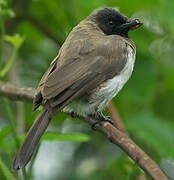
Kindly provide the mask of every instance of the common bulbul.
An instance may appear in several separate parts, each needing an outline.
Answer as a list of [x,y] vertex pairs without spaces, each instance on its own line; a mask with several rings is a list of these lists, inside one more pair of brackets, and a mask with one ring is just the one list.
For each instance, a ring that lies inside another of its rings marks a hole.
[[29,162],[32,156],[35,151],[41,137],[45,131],[49,123],[53,116],[60,112],[70,113],[78,115],[82,117],[89,117],[93,116],[98,120],[97,124],[101,121],[109,121],[109,119],[101,114],[102,110],[121,89],[130,77],[134,66],[136,52],[136,48],[132,40],[128,36],[129,30],[136,29],[143,24],[137,19],[130,20],[125,16],[121,14],[117,11],[111,8],[104,8],[95,13],[93,13],[74,27],[61,47],[57,56],[52,62],[42,78],[39,84],[35,94],[33,111],[36,111],[41,104],[44,104],[44,108],[33,125],[30,129],[21,147],[15,157],[12,168],[15,170],[22,168]]

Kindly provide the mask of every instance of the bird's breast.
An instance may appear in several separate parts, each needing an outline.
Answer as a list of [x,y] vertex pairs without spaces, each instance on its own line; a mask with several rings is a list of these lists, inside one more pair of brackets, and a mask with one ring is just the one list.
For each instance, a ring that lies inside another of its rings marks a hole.
[[97,109],[100,110],[101,110],[106,107],[108,103],[112,100],[113,97],[117,95],[117,93],[121,90],[123,86],[127,81],[130,77],[132,73],[135,59],[135,54],[132,48],[133,47],[128,46],[128,49],[127,62],[125,66],[119,75],[117,75],[111,79],[108,80],[102,84],[101,84],[100,88],[97,88],[92,91],[89,95],[84,98],[74,101],[63,109],[63,112],[74,112],[79,115],[84,116],[84,117],[90,114],[92,114],[96,113]]
[[101,101],[100,105],[99,106],[100,109],[106,108],[104,107],[110,102],[113,97],[117,95],[117,94],[122,88],[126,82],[127,82],[131,75],[133,70],[135,59],[135,54],[131,46],[128,46],[127,52],[128,52],[127,58],[127,62],[125,66],[122,71],[121,71],[119,75],[117,75],[111,79],[108,80],[102,84],[101,88],[96,90],[95,93],[92,94],[91,99],[93,101]]
[[106,82],[106,86],[102,89],[101,90],[107,89],[105,90],[109,92],[108,94],[111,94],[111,96],[115,96],[121,89],[128,80],[130,77],[132,73],[134,65],[135,60],[135,56],[133,51],[131,47],[129,45],[128,47],[128,55],[127,62],[125,66],[119,75],[117,75],[113,78],[109,80]]

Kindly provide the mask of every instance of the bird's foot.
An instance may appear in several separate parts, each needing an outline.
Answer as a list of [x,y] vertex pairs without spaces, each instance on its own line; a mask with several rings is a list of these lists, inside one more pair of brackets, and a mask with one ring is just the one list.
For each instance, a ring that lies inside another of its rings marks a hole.
[[97,112],[97,114],[90,116],[93,117],[96,119],[92,125],[91,128],[94,130],[96,130],[96,125],[104,121],[111,123],[113,126],[114,124],[115,123],[111,120],[110,116],[104,116],[101,112]]

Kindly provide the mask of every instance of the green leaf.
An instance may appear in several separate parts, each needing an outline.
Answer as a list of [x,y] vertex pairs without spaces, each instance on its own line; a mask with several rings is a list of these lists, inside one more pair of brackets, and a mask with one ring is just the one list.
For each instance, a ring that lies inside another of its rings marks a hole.
[[4,152],[8,153],[10,149],[8,147],[9,143],[7,143],[7,141],[6,137],[12,132],[12,128],[9,126],[7,126],[3,128],[0,132],[0,150],[1,148]]
[[23,37],[18,34],[16,34],[12,36],[8,35],[4,35],[4,37],[3,37],[5,41],[6,41],[12,44],[15,48],[15,49],[19,49],[23,43],[24,41],[24,37]]
[[0,167],[3,173],[7,180],[15,180],[15,178],[14,177],[5,164],[0,157]]
[[3,0],[0,0],[0,15],[1,17],[8,16],[6,17],[11,17],[11,18],[15,16],[15,14],[13,10],[9,8],[8,7],[7,1]]
[[3,0],[0,0],[0,7],[6,7],[7,5],[7,1]]
[[43,136],[41,140],[43,141],[47,140],[45,141],[64,141],[79,142],[86,142],[90,140],[90,136],[86,134],[78,133],[70,134],[58,133],[50,132],[46,132]]
[[22,37],[18,34],[17,34],[13,36],[5,35],[3,36],[4,40],[10,43],[14,46],[14,50],[12,54],[12,55],[8,61],[8,62],[5,66],[0,73],[0,77],[4,77],[8,72],[12,66],[15,61],[15,59],[16,59],[19,48],[20,48],[24,41],[24,38]]
[[0,132],[0,143],[1,141],[2,140],[8,135],[12,132],[12,130],[10,126],[7,126],[3,128]]
[[[41,141],[63,141],[78,142],[85,142],[90,141],[90,136],[86,134],[81,133],[67,134],[61,133],[51,132],[47,132],[42,136]],[[18,136],[19,141],[22,143],[25,137],[24,136],[20,136],[19,138]]]
[[129,131],[130,132],[134,134],[140,142],[145,143],[156,151],[161,156],[169,157],[174,157],[174,148],[173,144],[174,140],[174,133],[173,135],[174,129],[174,124],[173,122],[169,122],[151,113],[145,112],[141,113],[140,113],[129,119],[129,121],[126,121],[126,125]]

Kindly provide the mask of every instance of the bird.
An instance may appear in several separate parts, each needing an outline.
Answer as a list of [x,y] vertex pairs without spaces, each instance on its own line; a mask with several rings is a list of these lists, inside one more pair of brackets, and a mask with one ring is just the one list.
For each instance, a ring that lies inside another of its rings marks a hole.
[[76,26],[72,30],[61,47],[57,56],[53,60],[45,73],[41,79],[36,91],[33,103],[34,103],[33,112],[34,112],[43,104],[43,109],[39,116],[30,129],[26,136],[22,145],[16,154],[12,166],[12,170],[18,170],[25,167],[25,166],[31,159],[43,134],[48,126],[51,120],[57,113],[62,112],[77,115],[83,117],[95,117],[96,121],[94,126],[103,121],[110,121],[110,119],[102,114],[102,111],[107,105],[118,93],[131,76],[134,65],[136,53],[136,47],[133,41],[129,37],[128,33],[131,30],[139,28],[143,23],[138,19],[129,19],[118,11],[113,8],[106,7],[98,10],[98,11],[89,15]]

